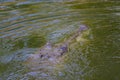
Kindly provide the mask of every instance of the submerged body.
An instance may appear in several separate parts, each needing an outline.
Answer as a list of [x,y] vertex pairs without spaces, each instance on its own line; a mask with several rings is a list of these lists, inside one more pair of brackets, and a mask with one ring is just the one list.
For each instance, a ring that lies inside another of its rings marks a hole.
[[81,32],[88,29],[88,27],[84,25],[81,25],[79,29],[76,31],[74,35],[69,38],[69,39],[62,43],[62,45],[58,45],[58,46],[53,45],[49,42],[47,42],[45,46],[44,46],[35,54],[31,54],[29,57],[28,61],[33,60],[31,61],[35,61],[39,59],[45,60],[43,59],[46,59],[52,61],[55,59],[56,59],[61,56],[68,51],[68,46],[71,42],[72,41],[78,37],[79,35],[80,37]]

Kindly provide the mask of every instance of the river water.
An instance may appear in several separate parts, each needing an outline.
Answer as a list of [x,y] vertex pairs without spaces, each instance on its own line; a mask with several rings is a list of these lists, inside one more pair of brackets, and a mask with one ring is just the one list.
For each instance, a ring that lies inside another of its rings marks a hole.
[[[86,0],[1,0],[0,3],[0,80],[120,80],[120,1],[114,0],[90,0],[92,1]],[[87,25],[89,29],[81,35],[84,35],[78,38],[69,45],[69,50],[66,54],[62,56],[57,64],[51,63],[47,61],[40,64],[26,65],[32,63],[29,61],[26,63],[25,61],[29,54],[35,54],[39,48],[46,44],[49,40],[52,44],[61,43],[69,38],[73,34],[76,29],[78,29],[81,24]],[[31,69],[30,67],[34,68],[36,69]]]

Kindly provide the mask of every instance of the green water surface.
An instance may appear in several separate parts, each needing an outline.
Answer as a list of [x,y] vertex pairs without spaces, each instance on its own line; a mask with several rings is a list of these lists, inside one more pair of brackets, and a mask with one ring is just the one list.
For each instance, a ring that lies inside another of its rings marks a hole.
[[[33,1],[21,0],[12,1],[8,2],[6,1],[0,2],[0,80],[120,80],[120,1],[114,0],[81,0],[61,1],[49,0],[41,1],[37,0]],[[42,70],[36,71],[37,73],[26,76],[27,73],[31,71],[22,64],[26,58],[28,54],[33,54],[36,50],[44,45],[47,41],[51,41],[54,44],[62,42],[70,37],[74,31],[82,24],[87,25],[89,29],[87,34],[83,33],[82,40],[78,41],[74,41],[70,46],[70,50],[63,57],[63,62],[59,63],[58,67],[50,71]],[[55,70],[53,73],[51,72]],[[59,66],[62,65],[62,67]]]

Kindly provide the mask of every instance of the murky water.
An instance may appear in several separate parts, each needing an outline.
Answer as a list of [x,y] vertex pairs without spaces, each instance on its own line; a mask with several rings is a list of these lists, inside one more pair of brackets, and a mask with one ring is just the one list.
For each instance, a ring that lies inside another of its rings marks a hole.
[[[0,2],[0,58],[0,80],[119,80],[120,78],[120,50],[120,2],[115,0],[116,1],[109,1],[105,0],[101,1],[97,0],[98,1],[80,0],[82,1],[76,0],[34,0],[36,1],[28,0],[30,1],[24,0],[17,1],[13,0],[5,0]],[[78,29],[81,24],[85,24],[89,27],[88,31],[84,32],[82,37],[78,37],[74,42],[70,44],[68,52],[59,59],[58,58],[57,63],[52,63],[48,61],[41,61],[38,66],[38,61],[34,61],[34,64],[30,64],[33,62],[28,61],[27,58],[30,54],[36,53],[39,49],[41,47],[46,44],[46,42],[50,41],[54,44],[63,42],[69,38],[73,34],[76,29]]]

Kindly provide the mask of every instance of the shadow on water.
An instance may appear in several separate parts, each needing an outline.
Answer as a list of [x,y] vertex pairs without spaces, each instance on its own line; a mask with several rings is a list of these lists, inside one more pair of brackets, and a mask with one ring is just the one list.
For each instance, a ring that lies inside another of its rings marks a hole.
[[[120,74],[119,70],[120,64],[120,56],[119,52],[120,44],[120,22],[119,24],[120,18],[120,1],[94,1],[84,0],[81,1],[77,0],[66,2],[60,1],[62,2],[42,1],[37,2],[37,1],[31,2],[33,1],[28,1],[22,0],[24,1],[17,1],[3,2],[0,6],[0,43],[0,79],[5,80],[120,80]],[[82,37],[79,37],[75,40],[69,45],[69,51],[59,59],[57,64],[50,63],[49,61],[44,62],[39,64],[39,66],[35,65],[36,70],[32,70],[26,66],[24,61],[27,59],[30,54],[35,54],[37,50],[41,47],[46,44],[47,41],[51,41],[54,44],[63,42],[70,37],[79,26],[81,24],[85,24],[89,27],[89,31],[82,34]]]

